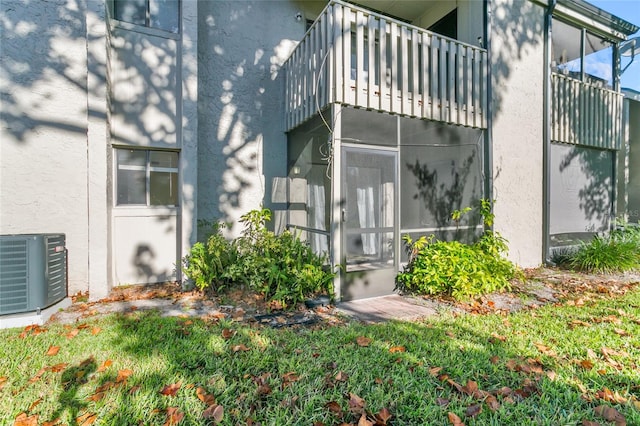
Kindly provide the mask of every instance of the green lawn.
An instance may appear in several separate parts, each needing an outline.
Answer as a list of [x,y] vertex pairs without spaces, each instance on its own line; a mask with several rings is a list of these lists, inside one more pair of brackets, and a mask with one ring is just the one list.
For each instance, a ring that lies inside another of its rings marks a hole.
[[13,424],[15,420],[57,421],[61,424],[156,425],[179,424],[257,424],[268,425],[359,424],[436,425],[454,424],[456,414],[467,425],[582,425],[584,420],[613,425],[603,418],[625,417],[627,425],[640,425],[640,287],[624,296],[578,306],[549,307],[505,316],[447,315],[419,323],[395,322],[377,325],[347,325],[277,330],[228,321],[212,322],[183,318],[161,318],[157,314],[137,312],[87,321],[73,326],[52,325],[42,330],[0,330],[0,424]]

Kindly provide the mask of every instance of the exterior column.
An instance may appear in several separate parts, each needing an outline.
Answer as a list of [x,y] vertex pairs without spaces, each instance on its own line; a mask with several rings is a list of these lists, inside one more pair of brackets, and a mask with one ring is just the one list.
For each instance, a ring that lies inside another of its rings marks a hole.
[[[178,106],[182,110],[177,114],[181,119],[181,146],[179,171],[181,192],[180,205],[181,212],[179,222],[179,254],[180,258],[185,256],[197,239],[197,195],[198,157],[198,115],[197,111],[198,97],[198,28],[193,24],[198,22],[198,2],[192,1],[182,1],[182,35],[179,48],[182,84],[181,89],[181,101]],[[181,265],[176,265],[178,280],[182,280]]]
[[109,185],[108,163],[109,141],[107,90],[108,36],[105,0],[86,0],[87,54],[87,142],[88,240],[88,287],[90,300],[96,300],[106,297],[111,290],[110,269],[111,263],[109,245],[110,230],[108,197]]

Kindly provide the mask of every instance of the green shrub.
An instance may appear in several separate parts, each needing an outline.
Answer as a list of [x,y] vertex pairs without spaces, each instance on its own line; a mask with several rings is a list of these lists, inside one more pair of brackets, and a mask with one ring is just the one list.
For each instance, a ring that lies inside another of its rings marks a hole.
[[312,295],[319,293],[325,293],[333,297],[333,273],[325,268],[326,258],[315,254],[310,247],[297,236],[288,231],[278,235],[267,229],[266,224],[272,217],[269,209],[252,210],[240,218],[244,228],[240,237],[230,242],[224,239],[218,229],[210,235],[206,246],[198,242],[183,260],[185,274],[202,290],[212,285],[218,290],[237,285],[245,285],[255,291],[265,295],[268,300],[278,301],[284,306],[294,305]]
[[200,290],[213,286],[215,291],[220,291],[227,287],[233,280],[234,277],[229,276],[231,266],[235,264],[237,260],[237,252],[232,242],[225,239],[221,232],[223,225],[214,225],[208,237],[206,243],[198,242],[193,245],[189,253],[182,259],[183,269],[186,276],[193,281],[196,287]]
[[[414,242],[408,235],[403,238],[410,255],[408,264],[396,278],[396,288],[409,293],[428,294],[447,294],[457,299],[461,299],[510,288],[509,280],[513,278],[517,271],[515,265],[503,257],[507,250],[507,241],[496,232],[487,229],[478,241],[470,245],[455,241],[436,241],[433,235],[428,238],[423,236]],[[493,219],[489,203],[482,199],[480,210],[487,224],[492,223]]]
[[615,231],[607,236],[597,236],[587,243],[582,243],[571,257],[568,263],[572,268],[583,271],[606,273],[617,272],[621,272],[637,268],[640,261],[640,255],[637,235],[633,235],[628,233]]

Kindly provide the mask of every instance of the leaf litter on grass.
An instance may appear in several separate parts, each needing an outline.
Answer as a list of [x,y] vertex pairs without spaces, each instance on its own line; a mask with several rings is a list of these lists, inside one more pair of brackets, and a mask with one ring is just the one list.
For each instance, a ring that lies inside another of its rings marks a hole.
[[[538,349],[544,362],[549,364],[545,365],[539,360],[530,351],[518,353],[517,351],[510,352],[505,350],[515,345],[521,340],[525,339],[525,335],[516,330],[515,332],[508,327],[506,332],[505,330],[498,328],[491,332],[496,334],[493,342],[489,342],[494,346],[486,346],[495,349],[495,356],[488,352],[484,359],[487,365],[505,366],[509,372],[521,375],[522,379],[513,387],[516,390],[511,390],[505,386],[500,389],[501,380],[500,376],[491,379],[486,376],[490,373],[473,373],[478,381],[484,383],[486,391],[482,390],[476,381],[470,380],[458,371],[451,380],[457,380],[465,385],[460,385],[462,390],[461,397],[442,398],[451,394],[442,394],[440,403],[449,398],[448,406],[452,413],[455,412],[462,416],[468,412],[472,415],[475,414],[477,421],[481,422],[488,411],[499,410],[505,404],[514,402],[518,404],[530,404],[535,402],[526,402],[527,398],[531,398],[534,401],[538,401],[537,395],[542,391],[541,381],[551,377],[549,375],[555,372],[550,369],[551,365],[554,369],[561,369],[565,366],[570,365],[575,365],[573,356],[566,357],[566,351],[563,346],[553,339],[547,339],[543,337],[531,338],[528,344],[534,351]],[[382,338],[373,329],[361,328],[359,332],[350,335],[370,339],[365,345],[360,345],[356,338],[355,345],[351,343],[351,348],[355,348],[354,353],[367,353],[366,357],[378,356],[378,351],[382,351],[388,354],[402,354],[404,359],[409,359],[409,356],[418,358],[425,356],[422,349],[416,350],[415,344],[409,344],[404,340],[394,340],[395,346],[388,343],[392,340],[388,338]],[[596,363],[599,366],[606,365],[618,371],[614,366],[618,364],[623,368],[628,368],[633,361],[628,352],[635,353],[623,346],[619,346],[609,341],[603,341],[603,343],[594,347],[594,359],[589,356],[584,358]],[[588,315],[580,316],[585,320],[574,320],[571,318],[563,321],[567,329],[571,329],[577,327],[583,327],[588,328],[596,324],[602,324],[609,327],[610,335],[617,337],[629,339],[630,336],[624,336],[615,332],[613,326],[632,334],[632,329],[627,328],[624,324],[635,324],[633,314],[629,317],[624,316],[618,312],[611,311],[611,315],[604,315],[599,317],[601,321],[590,319]],[[585,395],[590,395],[593,401],[602,400],[603,403],[612,404],[621,411],[622,409],[615,404],[623,404],[622,399],[627,399],[632,402],[630,396],[622,389],[613,387],[600,386],[594,389],[589,389],[585,388]],[[293,370],[300,371],[298,368],[294,367],[290,369],[284,369],[280,371],[273,370],[271,378],[267,378],[266,383],[268,387],[274,387],[271,393],[275,394],[289,388],[294,381],[287,379],[297,376]],[[346,379],[342,382],[336,379],[350,376],[346,373],[354,371],[350,367],[347,367],[338,360],[333,368],[331,377],[334,384],[342,386],[341,392],[351,391],[354,395],[365,397],[361,400],[365,399],[369,400],[371,396],[364,393],[357,389],[351,389]],[[386,377],[382,374],[378,373],[375,382],[377,386],[388,386],[391,390],[395,386],[403,386],[393,384],[393,378],[400,383],[406,383],[395,376],[400,371],[391,365],[389,369],[389,376]],[[346,423],[353,422],[353,424],[369,422],[373,424],[380,420],[376,419],[376,413],[367,412],[365,405],[364,412],[358,415],[348,411]],[[304,357],[308,355],[309,359],[316,359],[311,356],[312,352],[319,357],[322,363],[326,362],[326,352],[318,349],[317,345],[313,348],[304,348],[304,344],[295,350],[290,352],[300,357]],[[448,326],[444,329],[449,333],[449,337],[456,340],[454,344],[457,349],[458,345],[458,341],[464,341],[466,333],[456,326]],[[442,371],[444,367],[436,366],[430,366],[428,357],[425,363],[424,371],[431,377],[437,377]],[[253,363],[257,360],[251,352],[243,356],[236,355],[235,359],[239,366],[245,366],[244,362]],[[204,411],[208,410],[209,414],[224,412],[221,405],[219,408],[210,408],[215,406],[206,404],[203,407],[202,417],[205,418]],[[232,323],[233,330],[241,333],[245,333],[244,329],[245,325]],[[266,347],[255,345],[252,339],[249,344],[255,348],[254,352],[264,353]],[[68,351],[66,344],[61,345],[64,349],[58,356],[61,361],[66,361],[62,354]],[[215,328],[217,337],[225,340],[223,336],[222,328]],[[264,407],[269,406],[271,396],[259,402]],[[182,320],[179,324],[184,328],[193,326],[193,324],[187,324],[187,321]],[[237,419],[235,411],[231,407],[229,416],[233,419]],[[68,339],[68,344],[72,346],[79,335],[77,333],[73,339]],[[389,357],[389,362],[398,363],[399,359],[395,357]],[[442,365],[449,370],[450,361],[445,361]],[[471,402],[463,402],[465,397],[470,397],[475,400]],[[588,303],[585,307],[576,306],[573,308],[586,309],[591,309]],[[545,315],[539,313],[536,317],[532,317],[535,321],[539,321],[538,318]],[[489,339],[483,330],[484,340],[484,345]],[[187,392],[181,392],[176,397],[183,398]],[[288,409],[293,409],[294,405],[282,405]],[[234,347],[228,342],[226,348],[229,355],[228,349]],[[108,359],[106,355],[95,354],[103,359]],[[554,351],[556,356],[550,356],[548,350]],[[581,370],[577,370],[574,374],[586,374]],[[404,349],[405,350],[390,350],[395,347]],[[356,377],[363,374],[355,370]],[[277,396],[278,403],[285,400]],[[33,330],[30,330],[28,337],[34,334]],[[291,398],[286,399],[293,401],[296,395],[291,396]],[[407,368],[407,371],[414,373],[412,368]],[[407,348],[411,349],[404,355],[403,353]],[[537,347],[534,343],[544,346],[545,347]],[[122,381],[126,382],[129,373]],[[165,383],[174,383],[170,380],[166,380]],[[495,387],[499,388],[499,392],[492,389]],[[434,369],[435,375],[431,373],[430,369]],[[340,401],[346,405],[348,400]],[[419,365],[419,362],[414,362],[415,367]],[[576,321],[583,321],[585,324],[574,322]],[[350,337],[350,342],[354,342],[353,337]],[[47,369],[42,374],[53,370]],[[472,347],[465,343],[464,344],[467,348]],[[489,363],[490,358],[496,362]],[[478,406],[482,411],[476,412]],[[568,327],[573,322],[574,327]],[[508,322],[511,317],[504,319]],[[288,373],[294,373],[290,376],[287,376]],[[481,393],[487,391],[488,395]],[[261,373],[253,372],[253,375]],[[176,382],[176,376],[172,378]],[[561,374],[567,375],[566,371]],[[64,334],[56,334],[57,335],[64,336]],[[363,348],[363,350],[356,350],[359,348]],[[512,385],[512,383],[501,383]],[[504,337],[504,340],[497,337]],[[364,343],[367,340],[360,340]],[[47,349],[44,346],[43,352]],[[126,370],[119,366],[121,370]],[[435,369],[440,369],[436,373]],[[583,383],[588,383],[586,379]],[[610,381],[602,383],[612,383]],[[592,415],[596,415],[595,410]],[[508,369],[509,364],[512,368]],[[592,318],[598,318],[597,315]],[[252,397],[249,395],[248,400]],[[622,321],[621,325],[618,321]],[[103,324],[101,328],[105,328]],[[212,327],[211,323],[208,327]],[[52,346],[56,346],[55,342]],[[230,380],[229,376],[226,380]],[[298,400],[298,408],[300,403]],[[229,323],[222,323],[228,325]],[[205,383],[205,381],[199,383]],[[465,419],[471,421],[471,419]]]

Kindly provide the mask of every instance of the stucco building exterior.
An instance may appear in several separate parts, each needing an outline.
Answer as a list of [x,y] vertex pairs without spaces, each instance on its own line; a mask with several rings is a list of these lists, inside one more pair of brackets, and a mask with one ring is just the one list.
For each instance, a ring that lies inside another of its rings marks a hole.
[[495,228],[509,241],[510,257],[523,268],[545,263],[553,249],[609,228],[614,214],[628,205],[616,199],[616,178],[628,162],[621,161],[623,103],[617,76],[619,43],[639,28],[581,0],[548,0],[336,1],[54,0],[46,2],[4,0],[0,6],[2,24],[0,146],[0,234],[63,232],[67,238],[70,292],[89,291],[91,299],[103,298],[116,285],[181,280],[180,260],[197,239],[199,222],[226,221],[229,238],[239,234],[239,216],[263,205],[275,211],[275,229],[296,228],[315,250],[329,252],[333,267],[342,266],[336,285],[341,298],[358,298],[393,292],[393,277],[402,264],[401,234],[434,233],[440,237],[470,239],[483,227],[473,214],[454,226],[449,213],[483,198],[495,199]]

